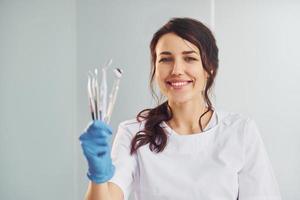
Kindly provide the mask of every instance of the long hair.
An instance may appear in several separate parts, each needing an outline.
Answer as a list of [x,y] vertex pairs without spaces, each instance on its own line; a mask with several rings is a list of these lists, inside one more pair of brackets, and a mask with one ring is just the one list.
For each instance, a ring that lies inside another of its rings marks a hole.
[[208,74],[206,85],[203,94],[204,100],[208,108],[207,111],[202,114],[199,119],[199,125],[202,132],[203,130],[201,123],[201,119],[205,114],[213,109],[213,106],[209,97],[210,90],[214,82],[217,73],[218,65],[218,48],[216,44],[216,41],[211,31],[201,22],[190,18],[172,18],[155,33],[150,43],[151,61],[150,83],[149,83],[152,95],[157,101],[158,107],[145,109],[138,113],[136,117],[138,122],[145,121],[145,125],[144,129],[139,131],[134,137],[131,142],[131,149],[130,153],[134,154],[138,148],[149,143],[150,150],[158,153],[163,151],[167,143],[167,136],[160,124],[162,121],[168,121],[173,118],[172,110],[167,101],[160,104],[160,100],[155,92],[153,85],[156,70],[155,65],[157,57],[155,49],[159,39],[164,35],[168,33],[173,33],[197,46],[200,52],[203,68]]

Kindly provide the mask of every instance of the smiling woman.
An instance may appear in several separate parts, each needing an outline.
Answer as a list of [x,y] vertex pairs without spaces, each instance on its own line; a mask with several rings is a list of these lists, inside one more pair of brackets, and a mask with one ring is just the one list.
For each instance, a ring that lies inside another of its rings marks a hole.
[[157,84],[161,92],[167,100],[153,108],[142,110],[135,119],[128,120],[121,123],[115,137],[110,158],[110,152],[107,143],[112,133],[109,127],[105,123],[94,122],[81,137],[82,146],[89,164],[88,176],[92,182],[87,196],[91,199],[127,199],[132,191],[136,200],[180,200],[184,199],[193,200],[199,199],[212,200],[220,199],[225,200],[257,200],[268,199],[277,200],[281,199],[277,183],[261,137],[255,122],[250,118],[237,113],[227,112],[216,109],[210,101],[209,96],[218,68],[218,49],[212,32],[203,24],[195,19],[185,18],[173,18],[155,33],[150,44],[152,60],[150,85]]
[[[191,134],[196,132],[203,131],[211,118],[213,113],[213,106],[209,97],[209,93],[217,73],[218,65],[218,48],[214,37],[211,31],[203,24],[196,20],[188,18],[174,18],[167,23],[155,33],[150,44],[152,60],[150,84],[153,89],[154,80],[158,84],[160,91],[167,99],[164,103],[153,109],[146,109],[140,112],[136,119],[146,119],[147,132],[155,132],[159,131],[164,132],[158,126],[163,120],[174,129],[183,134]],[[141,145],[150,142],[150,148],[159,152],[163,150],[166,145],[167,140],[164,138],[164,134],[154,134],[156,138],[161,142],[155,145],[151,142],[147,141],[147,134],[138,135],[134,138],[131,151],[132,153]],[[152,91],[155,97],[154,88]]]
[[194,99],[192,100],[196,101],[195,105],[203,106],[203,102],[201,103],[202,98],[201,94],[202,94],[205,88],[205,83],[208,75],[203,68],[200,53],[197,47],[193,44],[185,40],[173,33],[168,33],[161,37],[158,42],[156,48],[156,53],[158,57],[155,64],[156,70],[156,81],[158,84],[162,93],[166,96],[170,104],[176,104],[185,102]]

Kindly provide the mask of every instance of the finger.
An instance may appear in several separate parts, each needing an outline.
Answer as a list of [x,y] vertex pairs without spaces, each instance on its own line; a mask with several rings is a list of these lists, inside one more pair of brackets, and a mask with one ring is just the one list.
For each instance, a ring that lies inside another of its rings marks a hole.
[[112,130],[111,127],[102,121],[100,120],[96,120],[88,127],[88,131],[97,130],[101,130],[105,132],[106,132],[111,135],[112,134]]

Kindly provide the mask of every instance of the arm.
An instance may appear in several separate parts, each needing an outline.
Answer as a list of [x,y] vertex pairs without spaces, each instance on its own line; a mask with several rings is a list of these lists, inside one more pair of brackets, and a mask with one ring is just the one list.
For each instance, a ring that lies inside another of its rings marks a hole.
[[122,200],[124,199],[122,190],[116,185],[113,183],[109,182],[107,183],[97,184],[90,181],[87,192],[85,198],[85,200]]
[[281,195],[277,183],[276,178],[263,141],[257,126],[253,120],[248,120],[245,127],[244,134],[244,165],[239,174],[239,200],[259,200],[263,199],[268,200],[281,200]]

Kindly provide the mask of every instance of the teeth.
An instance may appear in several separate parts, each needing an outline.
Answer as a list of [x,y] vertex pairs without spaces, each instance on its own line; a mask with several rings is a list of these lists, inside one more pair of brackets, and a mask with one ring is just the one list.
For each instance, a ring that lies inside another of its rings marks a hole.
[[189,83],[187,82],[174,82],[172,83],[173,82],[169,83],[173,86],[181,86],[186,85]]

